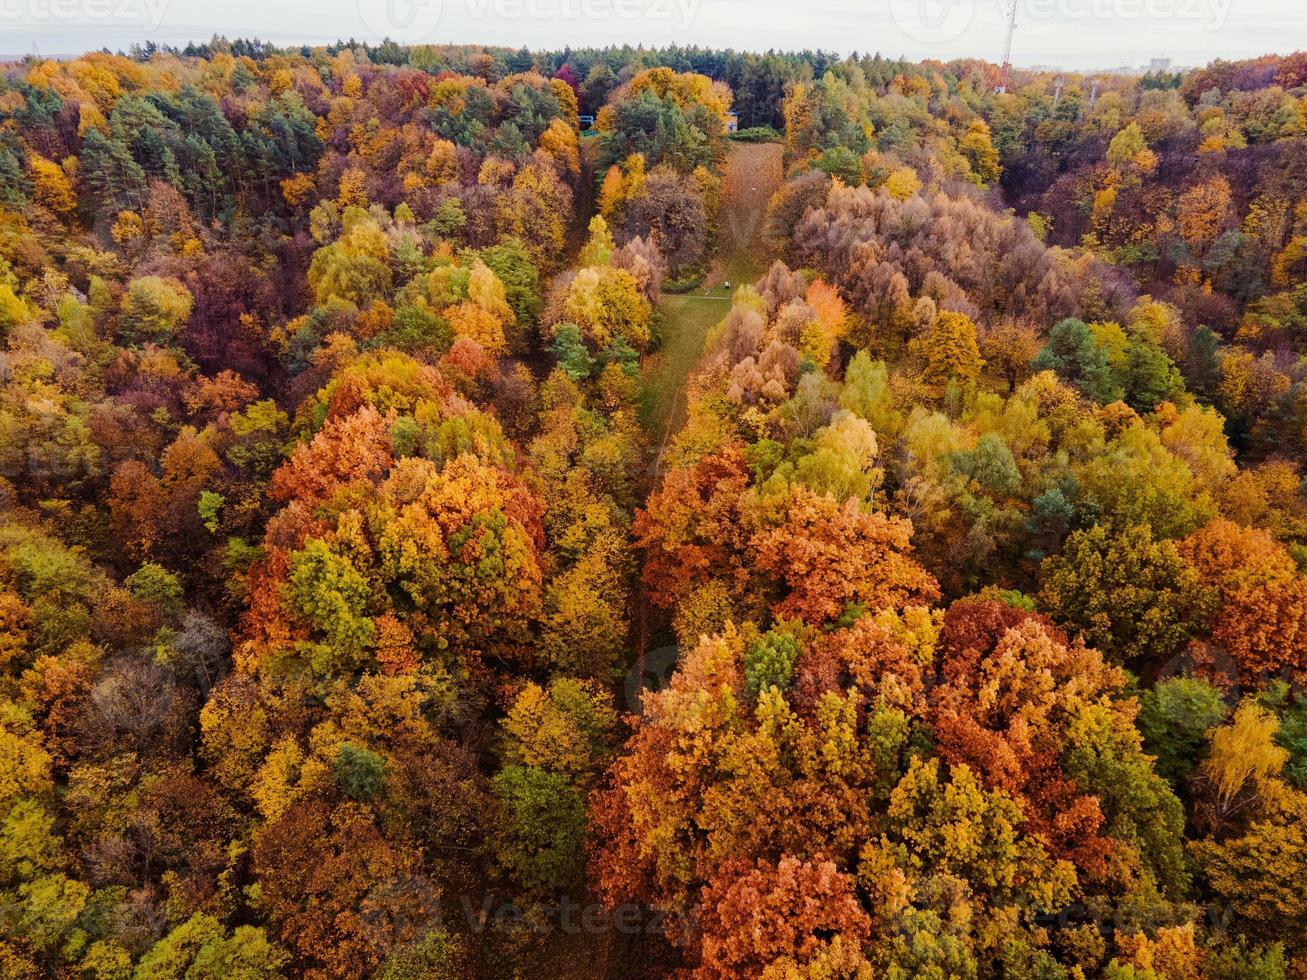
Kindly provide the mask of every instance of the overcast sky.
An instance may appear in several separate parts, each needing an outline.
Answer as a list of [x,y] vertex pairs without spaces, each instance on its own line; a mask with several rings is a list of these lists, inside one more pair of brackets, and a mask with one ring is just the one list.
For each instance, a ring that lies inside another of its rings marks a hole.
[[[378,40],[387,35],[407,43],[480,43],[547,48],[627,43],[653,45],[676,43],[752,50],[818,48],[842,52],[867,51],[918,59],[975,56],[1001,61],[1008,0],[0,0],[0,55],[68,54],[105,46],[115,50],[146,39],[175,44],[223,33],[229,37],[256,36],[281,44],[321,43],[343,38]],[[1176,65],[1200,65],[1216,57],[1240,58],[1307,47],[1307,0],[1018,0],[1013,64],[1087,68],[1145,65],[1154,57],[1170,57]]]

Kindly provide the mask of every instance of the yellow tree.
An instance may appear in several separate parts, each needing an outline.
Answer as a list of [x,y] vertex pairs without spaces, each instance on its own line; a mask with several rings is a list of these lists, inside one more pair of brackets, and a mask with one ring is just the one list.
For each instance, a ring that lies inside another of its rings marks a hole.
[[1223,229],[1229,217],[1231,205],[1231,189],[1224,177],[1216,176],[1195,185],[1182,194],[1177,203],[1177,218],[1181,234],[1189,248],[1199,256],[1203,255]]
[[601,187],[598,200],[598,209],[600,214],[610,218],[625,198],[625,177],[621,169],[617,164],[613,164],[606,174]]
[[1274,714],[1254,701],[1244,700],[1229,723],[1211,731],[1209,754],[1200,768],[1219,816],[1228,815],[1239,797],[1258,792],[1273,777],[1278,775],[1289,758],[1289,752],[1276,744],[1274,739],[1279,730],[1279,723]]
[[641,291],[633,275],[624,269],[593,266],[580,270],[571,284],[564,305],[564,316],[581,327],[587,336],[598,349],[605,349],[619,336],[639,350],[646,348],[651,340],[652,307]]
[[965,383],[975,381],[984,365],[977,341],[976,327],[971,318],[962,313],[946,311],[937,315],[928,335],[919,345],[926,363],[924,378],[931,383],[942,384],[955,380]]
[[37,203],[47,208],[62,217],[71,213],[77,203],[71,182],[64,170],[56,163],[35,153],[29,156],[28,166],[33,182]]
[[972,122],[959,142],[959,148],[962,154],[970,162],[973,178],[982,186],[990,184],[999,178],[1001,171],[998,152],[992,142],[989,126],[981,119],[977,119]]
[[1210,888],[1225,904],[1238,931],[1260,942],[1287,942],[1291,951],[1301,956],[1307,946],[1307,893],[1302,886],[1303,867],[1307,867],[1307,795],[1278,780],[1268,781],[1255,815],[1233,835],[1193,842],[1189,847]]
[[1148,174],[1156,169],[1158,162],[1156,155],[1150,150],[1141,128],[1137,122],[1132,121],[1116,134],[1109,145],[1107,158],[1115,173],[1122,179],[1138,179],[1139,174]]
[[593,217],[588,225],[589,239],[577,259],[578,266],[606,266],[610,264],[616,246],[608,225],[601,213]]

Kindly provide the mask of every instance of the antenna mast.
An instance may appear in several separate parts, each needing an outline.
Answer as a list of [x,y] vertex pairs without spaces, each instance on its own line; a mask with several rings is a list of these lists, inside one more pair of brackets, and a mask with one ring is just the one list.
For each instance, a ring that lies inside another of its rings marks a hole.
[[1009,77],[1011,51],[1018,4],[1021,0],[1011,0],[1006,35],[1003,60],[998,83],[995,89],[996,93],[1006,93]]

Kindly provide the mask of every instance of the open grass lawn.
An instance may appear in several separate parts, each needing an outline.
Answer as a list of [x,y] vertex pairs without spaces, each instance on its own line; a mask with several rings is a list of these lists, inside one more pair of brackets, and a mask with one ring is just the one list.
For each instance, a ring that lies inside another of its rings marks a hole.
[[677,431],[683,423],[686,404],[685,383],[702,354],[704,339],[710,329],[725,316],[730,306],[730,292],[721,287],[705,295],[702,289],[683,295],[664,294],[661,304],[661,321],[662,345],[656,355],[641,400],[642,423],[650,434],[657,453],[669,433]]
[[735,144],[729,153],[722,178],[722,208],[718,237],[719,252],[704,288],[683,295],[664,294],[660,304],[662,345],[645,371],[647,379],[641,402],[641,420],[649,434],[659,466],[668,437],[681,428],[685,421],[687,380],[702,355],[704,340],[709,330],[727,314],[735,287],[757,280],[766,270],[768,260],[760,238],[768,202],[782,181],[782,147],[777,144]]

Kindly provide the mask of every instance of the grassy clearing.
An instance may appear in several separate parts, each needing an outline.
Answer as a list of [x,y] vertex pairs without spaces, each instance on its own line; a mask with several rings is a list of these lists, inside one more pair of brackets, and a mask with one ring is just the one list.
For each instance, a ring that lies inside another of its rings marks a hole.
[[686,404],[684,389],[689,376],[702,354],[704,339],[709,331],[729,310],[729,293],[723,289],[716,289],[706,296],[702,290],[683,295],[664,294],[661,301],[661,327],[663,343],[652,364],[648,366],[641,404],[642,422],[660,451],[668,434],[680,428],[683,423]]
[[722,212],[719,224],[719,255],[707,283],[714,286],[729,281],[733,286],[757,280],[766,270],[767,262],[761,239],[768,203],[783,181],[783,147],[773,143],[739,144],[732,148],[722,175]]
[[709,330],[728,312],[731,293],[741,284],[754,281],[766,271],[766,256],[760,239],[768,201],[782,181],[782,148],[776,144],[740,144],[732,146],[722,178],[722,213],[719,232],[719,253],[704,287],[683,295],[663,294],[660,302],[662,347],[645,371],[646,382],[641,401],[641,419],[651,439],[659,465],[669,436],[680,429],[685,422],[687,380],[702,355],[704,340]]

